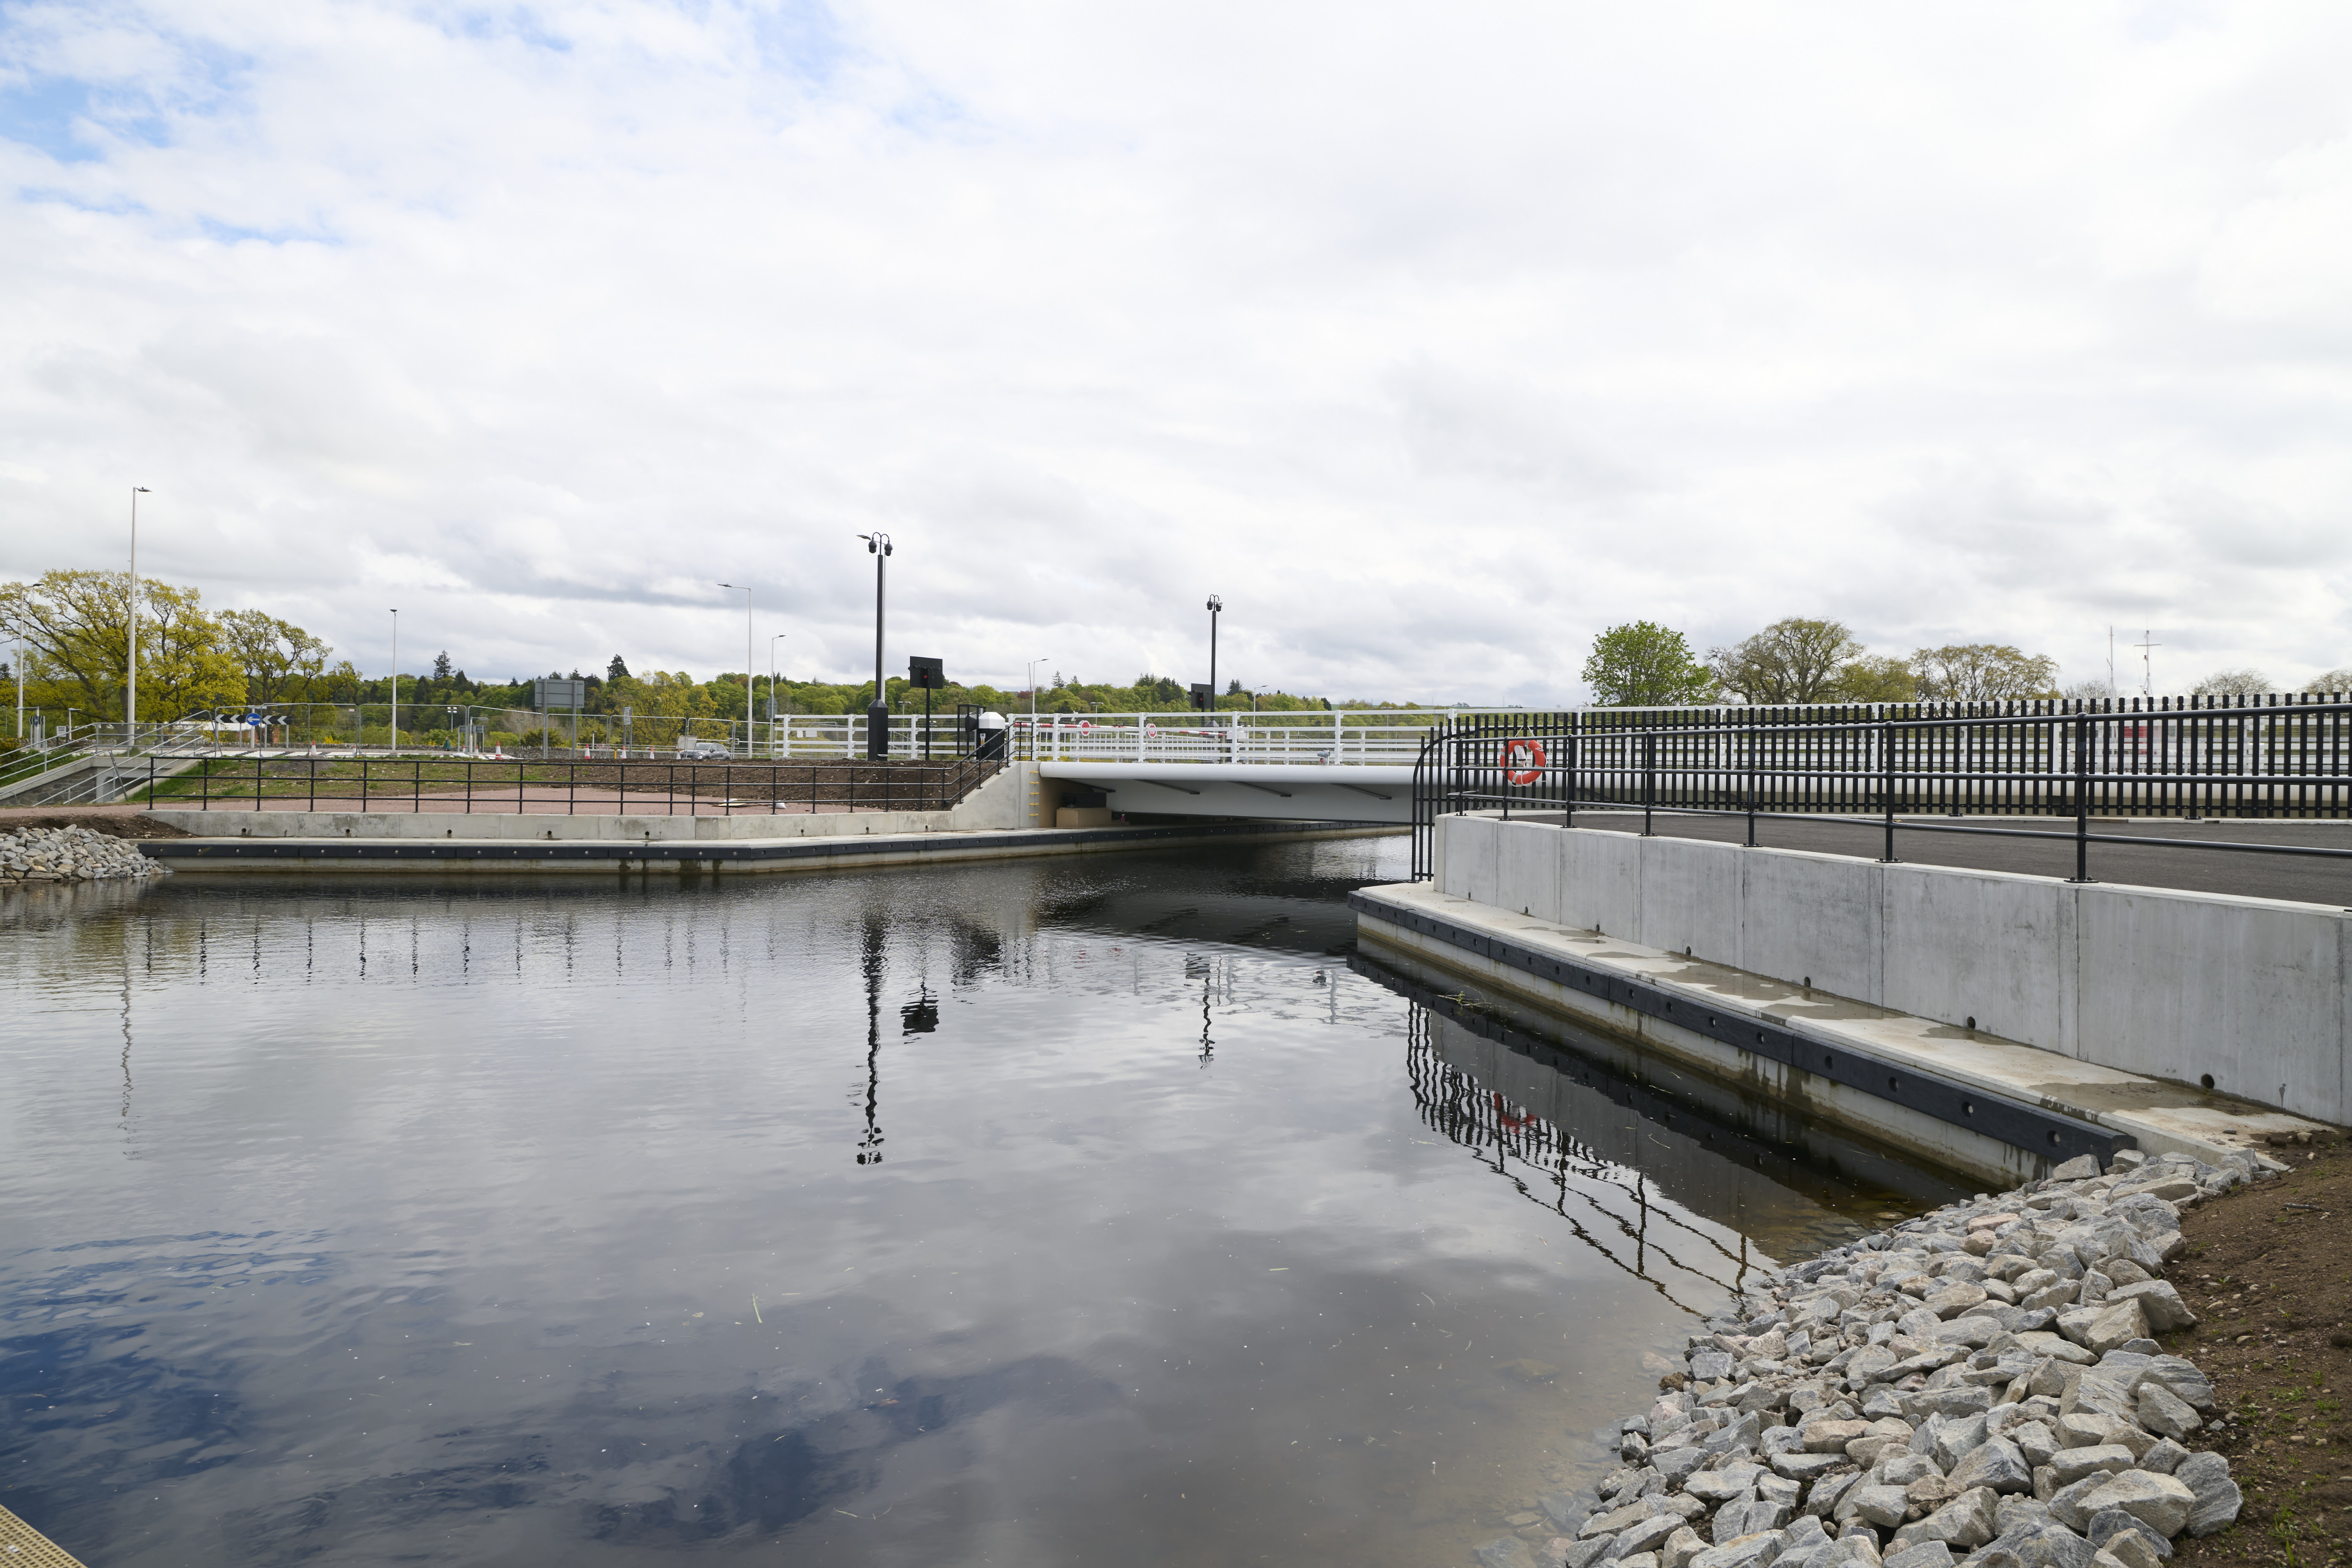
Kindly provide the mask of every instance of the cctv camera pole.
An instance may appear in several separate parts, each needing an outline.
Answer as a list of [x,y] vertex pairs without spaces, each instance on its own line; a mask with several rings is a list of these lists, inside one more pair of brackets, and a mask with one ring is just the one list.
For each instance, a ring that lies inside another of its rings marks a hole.
[[894,548],[888,535],[879,531],[865,536],[869,552],[877,562],[877,620],[874,699],[867,710],[867,753],[869,760],[885,760],[889,754],[889,714],[884,681],[884,652],[886,563]]
[[1211,658],[1209,707],[1213,712],[1217,705],[1216,666],[1216,649],[1218,617],[1223,608],[1221,596],[1213,595],[1206,601],[1206,607],[1211,616]]

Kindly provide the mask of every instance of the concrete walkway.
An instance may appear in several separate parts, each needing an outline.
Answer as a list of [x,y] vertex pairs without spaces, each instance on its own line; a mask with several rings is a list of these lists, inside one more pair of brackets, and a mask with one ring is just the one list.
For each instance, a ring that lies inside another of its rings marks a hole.
[[[2090,848],[2090,875],[2099,881],[2352,907],[2352,860],[2093,843]],[[2074,876],[2074,845],[2070,841],[1969,837],[1905,829],[1906,822],[1950,823],[1950,818],[1897,818],[1896,858],[1923,864],[2061,878]],[[2352,822],[2227,819],[2196,824],[2163,819],[2120,821],[2094,819],[2092,831],[2179,839],[2302,845],[2352,850]],[[1758,844],[1766,847],[1878,859],[1883,850],[1884,828],[1879,819],[1828,817],[1803,821],[1758,819]],[[1726,843],[1745,842],[1744,818],[1678,816],[1661,814],[1654,819],[1657,835]],[[1577,827],[1639,834],[1641,814],[1592,810],[1575,814]],[[1968,818],[1969,822],[2073,833],[2072,818]],[[1559,823],[1559,816],[1513,814],[1513,821]]]

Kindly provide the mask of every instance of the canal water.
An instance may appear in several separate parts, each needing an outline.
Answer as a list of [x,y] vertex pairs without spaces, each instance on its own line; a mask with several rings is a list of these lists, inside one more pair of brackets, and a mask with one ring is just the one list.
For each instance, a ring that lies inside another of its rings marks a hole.
[[[1355,948],[1349,889],[1404,876],[1402,840],[1380,837],[844,875],[643,881],[204,878],[8,895],[0,947],[0,1500],[93,1564],[651,1563],[677,1558],[836,1564],[1458,1564],[1543,1492],[1596,1473],[1595,1428],[1647,1402],[1643,1352],[1671,1350],[1749,1273],[1952,1194],[1949,1182],[1865,1151],[1769,1149],[1552,1052],[1514,1049],[1468,993],[1444,997]],[[1577,1075],[1572,1095],[1536,1094],[1527,1073]]]

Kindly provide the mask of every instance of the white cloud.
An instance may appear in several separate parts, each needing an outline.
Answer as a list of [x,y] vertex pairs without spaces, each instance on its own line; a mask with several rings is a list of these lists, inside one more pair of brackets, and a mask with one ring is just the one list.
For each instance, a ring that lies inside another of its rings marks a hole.
[[142,561],[226,603],[270,605],[381,668],[396,592],[408,664],[442,647],[480,676],[603,662],[710,671],[740,662],[741,607],[712,580],[751,582],[796,672],[847,678],[870,666],[869,528],[895,534],[892,654],[940,652],[957,675],[1011,679],[1034,654],[1071,673],[1203,675],[1203,596],[1226,599],[1221,673],[1333,694],[1559,700],[1599,626],[1646,616],[1721,642],[1781,614],[1833,611],[1883,648],[1983,636],[2103,669],[2106,624],[2129,618],[2208,662],[2309,673],[2352,658],[2343,574],[2352,116],[2329,73],[2352,35],[2339,7],[2003,4],[1941,14],[1848,5],[1375,6],[562,4],[511,8],[119,1],[12,7],[0,27],[0,574],[115,561],[127,485],[149,483]]

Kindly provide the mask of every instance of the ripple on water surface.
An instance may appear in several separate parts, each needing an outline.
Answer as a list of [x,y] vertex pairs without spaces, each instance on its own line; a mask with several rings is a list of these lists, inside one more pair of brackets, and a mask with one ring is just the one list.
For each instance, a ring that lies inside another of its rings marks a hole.
[[5,896],[8,1030],[1,1037],[0,1502],[109,1567],[308,1561],[637,1562],[696,1553],[833,1563],[1448,1563],[1596,1457],[1589,1430],[1645,1399],[1640,1352],[1674,1344],[1749,1270],[1952,1189],[1880,1162],[1791,1158],[1596,1079],[1496,1047],[1405,980],[1352,955],[1349,889],[1403,875],[1392,837],[847,875],[595,883],[208,879]]

